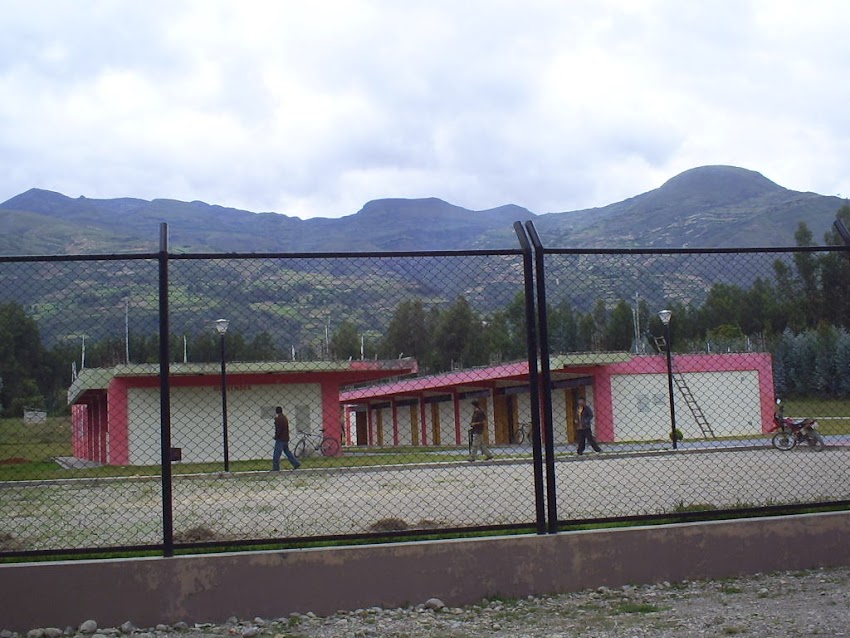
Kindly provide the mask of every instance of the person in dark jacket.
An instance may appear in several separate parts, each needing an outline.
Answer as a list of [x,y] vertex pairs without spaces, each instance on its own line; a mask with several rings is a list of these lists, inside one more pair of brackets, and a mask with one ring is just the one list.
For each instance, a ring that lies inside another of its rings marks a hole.
[[281,454],[284,453],[294,469],[298,469],[301,464],[289,449],[289,442],[290,438],[288,418],[283,414],[282,406],[277,406],[275,410],[276,414],[274,418],[275,431],[274,438],[275,442],[272,467],[273,471],[280,471],[280,462]]
[[603,452],[595,439],[593,434],[592,423],[594,414],[591,408],[587,405],[584,398],[580,397],[577,401],[576,419],[575,419],[578,441],[577,454],[582,455],[588,442],[595,452]]
[[470,427],[471,438],[470,451],[470,455],[467,460],[471,462],[476,460],[476,457],[479,452],[488,460],[493,459],[493,454],[487,446],[484,440],[484,430],[487,424],[487,417],[478,399],[471,402],[474,409]]

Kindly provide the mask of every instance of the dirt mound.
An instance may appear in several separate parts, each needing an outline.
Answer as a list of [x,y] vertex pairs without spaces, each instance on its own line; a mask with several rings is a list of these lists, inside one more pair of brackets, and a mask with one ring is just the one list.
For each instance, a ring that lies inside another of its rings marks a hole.
[[25,458],[19,457],[12,457],[5,459],[0,459],[0,465],[24,464],[30,462],[30,460]]

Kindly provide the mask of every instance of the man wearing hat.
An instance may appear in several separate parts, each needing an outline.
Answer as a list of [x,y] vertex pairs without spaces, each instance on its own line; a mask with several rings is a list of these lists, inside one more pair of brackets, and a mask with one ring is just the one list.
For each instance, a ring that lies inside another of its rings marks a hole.
[[493,455],[484,441],[484,430],[487,424],[487,418],[479,400],[475,400],[471,402],[474,409],[473,415],[471,420],[470,431],[472,435],[472,440],[470,448],[470,455],[467,460],[471,462],[475,461],[478,452],[484,455],[486,460],[492,459]]

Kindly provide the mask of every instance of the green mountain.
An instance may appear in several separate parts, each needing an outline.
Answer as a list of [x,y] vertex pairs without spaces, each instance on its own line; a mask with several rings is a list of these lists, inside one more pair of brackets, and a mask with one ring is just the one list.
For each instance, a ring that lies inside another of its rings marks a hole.
[[171,250],[188,252],[291,252],[436,250],[466,248],[485,232],[511,225],[516,220],[530,217],[531,213],[517,206],[509,205],[482,211],[472,211],[435,199],[386,199],[369,202],[358,213],[337,219],[315,218],[305,220],[274,213],[256,213],[202,203],[159,199],[151,201],[126,198],[101,200],[82,197],[75,199],[50,191],[32,189],[0,204],[0,255],[38,254],[77,254],[123,252],[153,252],[158,250],[159,223],[168,222]]
[[537,216],[534,222],[545,245],[549,247],[580,248],[631,248],[640,247],[673,248],[762,247],[795,245],[794,234],[800,221],[805,221],[818,240],[831,228],[836,212],[845,202],[842,198],[794,191],[783,188],[754,171],[728,166],[707,166],[689,170],[674,177],[657,189],[605,207]]
[[481,211],[468,210],[437,199],[382,199],[369,202],[358,212],[338,219],[322,218],[302,219],[274,213],[256,213],[202,203],[167,200],[70,198],[55,192],[33,189],[0,204],[0,255],[150,252],[158,250],[158,225],[167,221],[172,250],[190,252],[291,252],[435,250],[474,248],[515,248],[517,244],[511,223],[533,219],[545,245],[553,247],[739,247],[791,245],[798,223],[805,220],[818,239],[830,228],[836,210],[845,202],[840,198],[787,190],[753,171],[727,166],[707,166],[686,171],[652,191],[604,207],[538,215],[512,204]]
[[[424,251],[483,248],[518,248],[512,222],[533,219],[545,246],[556,248],[711,247],[793,246],[798,222],[805,221],[818,239],[829,230],[843,199],[787,190],[753,171],[714,165],[684,172],[652,191],[602,208],[538,215],[514,205],[476,212],[436,199],[385,199],[368,202],[358,213],[337,219],[319,218],[304,220],[273,213],[255,213],[196,202],[165,200],[71,198],[35,188],[0,204],[0,255],[69,255],[153,253],[159,249],[159,223],[168,222],[171,250],[176,253],[357,252]],[[330,321],[348,320],[373,339],[383,334],[399,302],[418,298],[427,308],[447,306],[461,294],[482,315],[507,307],[521,288],[521,266],[515,256],[422,257],[412,258],[384,256],[367,259],[324,259],[295,254],[281,259],[172,260],[170,270],[171,330],[176,334],[195,334],[208,329],[209,320],[224,316],[233,320],[247,337],[267,330],[282,348],[305,343],[317,351]],[[26,307],[49,343],[83,335],[94,338],[121,336],[128,306],[135,333],[154,334],[157,323],[157,263],[147,258],[72,262],[19,262],[0,267],[0,303],[13,301]],[[756,269],[751,257],[730,255],[717,259],[638,255],[583,258],[566,255],[547,264],[547,298],[552,305],[566,299],[577,309],[587,312],[601,299],[610,307],[619,299],[632,299],[636,293],[652,303],[662,303],[670,295],[684,303],[702,300],[713,283],[726,281],[748,286],[755,277],[772,277],[773,255],[767,255]]]

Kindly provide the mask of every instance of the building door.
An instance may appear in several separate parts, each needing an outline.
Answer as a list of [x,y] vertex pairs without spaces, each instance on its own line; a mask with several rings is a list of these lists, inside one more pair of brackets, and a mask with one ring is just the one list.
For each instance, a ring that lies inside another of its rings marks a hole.
[[438,403],[431,403],[430,406],[432,433],[432,441],[433,445],[441,445],[441,434],[440,411]]
[[411,437],[411,442],[414,447],[420,445],[419,429],[420,425],[419,420],[419,407],[417,403],[409,406],[410,415]]
[[377,445],[381,448],[384,444],[383,417],[383,409],[379,408],[375,410],[375,419],[376,431]]
[[356,445],[360,446],[364,446],[368,445],[368,430],[367,415],[366,411],[356,411],[355,414],[356,438]]
[[494,405],[494,424],[495,444],[509,444],[513,439],[513,397],[506,395],[496,395],[493,397]]

